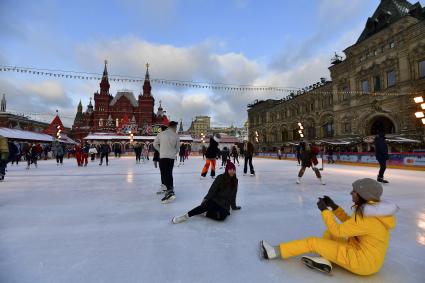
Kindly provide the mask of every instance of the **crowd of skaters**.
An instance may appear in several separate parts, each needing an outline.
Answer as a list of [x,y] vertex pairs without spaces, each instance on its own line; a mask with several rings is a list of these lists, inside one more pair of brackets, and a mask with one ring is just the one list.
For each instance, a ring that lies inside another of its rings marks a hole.
[[[328,196],[319,197],[317,204],[327,229],[322,238],[315,237],[283,242],[274,246],[264,240],[260,241],[260,251],[263,258],[270,260],[278,258],[285,259],[314,251],[319,257],[303,256],[302,261],[306,266],[327,273],[332,272],[332,262],[356,274],[363,275],[373,274],[379,271],[383,264],[388,246],[390,232],[395,226],[395,214],[398,208],[394,203],[382,200],[383,187],[381,183],[388,183],[383,177],[388,157],[388,148],[385,141],[385,136],[381,131],[375,139],[376,157],[380,164],[380,169],[377,180],[366,178],[353,182],[351,193],[354,211],[351,217]],[[236,203],[238,187],[235,164],[230,161],[231,156],[237,162],[240,152],[236,146],[230,150],[226,147],[219,149],[220,135],[211,136],[208,148],[203,152],[206,161],[201,173],[201,179],[206,177],[211,166],[211,176],[214,180],[208,192],[198,206],[181,215],[172,218],[172,223],[177,224],[185,222],[192,217],[198,215],[207,217],[217,221],[224,221],[230,214],[230,209],[234,211],[242,209]],[[165,204],[176,200],[173,181],[173,168],[178,156],[180,157],[179,165],[185,160],[187,147],[180,139],[176,132],[178,122],[171,121],[168,127],[158,134],[153,144],[155,151],[154,158],[159,164],[161,179],[161,185],[165,194],[161,201]],[[18,144],[0,136],[0,172],[3,181],[4,177],[5,163],[15,161],[18,153],[24,155],[29,167],[32,162],[37,166],[36,160],[47,153],[40,144],[32,143]],[[78,166],[87,166],[89,153],[93,156],[100,154],[100,166],[104,158],[108,166],[108,155],[114,149],[105,141],[99,145],[91,145],[87,142],[74,145],[72,150],[76,157]],[[298,175],[297,183],[299,183],[307,167],[311,167],[320,181],[324,184],[317,166],[317,155],[319,151],[314,145],[302,140],[299,145],[299,161],[301,168]],[[246,140],[243,147],[244,165],[244,174],[246,176],[249,164],[251,176],[256,175],[252,163],[254,153],[254,145]],[[63,156],[66,151],[63,144],[57,144],[54,148],[58,164],[62,164]],[[140,162],[141,155],[144,155],[145,148],[136,143],[134,148],[136,155],[136,162]],[[220,158],[226,172],[215,177],[216,160]],[[344,257],[345,251],[349,251],[353,257]]]

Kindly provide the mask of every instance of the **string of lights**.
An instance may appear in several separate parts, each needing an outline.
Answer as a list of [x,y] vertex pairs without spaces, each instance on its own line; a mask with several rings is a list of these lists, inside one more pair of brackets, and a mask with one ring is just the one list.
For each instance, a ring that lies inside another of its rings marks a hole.
[[[174,87],[205,89],[238,92],[275,92],[284,93],[288,96],[284,99],[290,99],[302,94],[309,93],[329,95],[334,94],[342,95],[346,94],[353,95],[374,95],[383,96],[416,95],[419,93],[396,92],[398,91],[388,92],[351,91],[325,91],[320,88],[330,83],[324,80],[303,88],[292,87],[272,86],[244,85],[220,83],[212,82],[213,83],[190,81],[176,80],[160,78],[151,78],[150,81],[152,83]],[[76,71],[72,70],[50,69],[46,69],[31,67],[12,66],[0,65],[0,73],[5,72],[12,72],[16,74],[27,74],[52,78],[61,79],[69,79],[90,81],[93,80],[99,81],[103,78],[101,73]],[[108,74],[109,81],[127,83],[143,83],[145,79],[141,77],[115,74]]]

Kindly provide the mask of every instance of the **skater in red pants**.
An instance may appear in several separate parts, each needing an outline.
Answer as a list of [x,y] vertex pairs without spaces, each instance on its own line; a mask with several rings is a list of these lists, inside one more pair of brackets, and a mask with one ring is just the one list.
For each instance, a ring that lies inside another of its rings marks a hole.
[[75,155],[77,162],[77,163],[79,167],[82,166],[82,151],[81,144],[79,143],[74,146]]
[[216,159],[220,151],[218,148],[219,138],[220,140],[220,135],[218,134],[215,136],[210,138],[210,142],[209,146],[206,151],[206,162],[201,173],[201,177],[206,177],[210,165],[211,163],[211,177],[215,179],[215,171]]

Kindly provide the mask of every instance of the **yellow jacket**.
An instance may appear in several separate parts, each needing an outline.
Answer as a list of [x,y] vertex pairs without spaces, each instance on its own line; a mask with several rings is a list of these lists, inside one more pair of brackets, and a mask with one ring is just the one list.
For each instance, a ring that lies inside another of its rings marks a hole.
[[7,138],[4,137],[0,135],[0,159],[4,160],[8,158],[9,151],[8,147],[8,143]]
[[[362,275],[367,275],[375,273],[380,269],[383,264],[389,242],[390,234],[390,229],[394,228],[396,224],[396,219],[393,215],[385,216],[363,216],[358,215],[348,216],[341,207],[332,212],[328,210],[322,211],[323,220],[327,227],[329,232],[333,238],[343,238],[347,239],[347,245],[339,245],[336,257],[336,261],[343,265],[348,266],[356,273]],[[334,215],[343,223],[336,223]]]

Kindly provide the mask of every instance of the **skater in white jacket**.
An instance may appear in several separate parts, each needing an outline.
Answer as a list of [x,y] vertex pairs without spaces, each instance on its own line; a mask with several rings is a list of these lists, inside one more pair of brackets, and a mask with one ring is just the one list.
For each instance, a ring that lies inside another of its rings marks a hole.
[[173,177],[172,173],[174,165],[174,161],[179,151],[180,145],[180,139],[176,132],[178,123],[174,121],[170,121],[168,129],[158,134],[155,139],[153,145],[155,149],[159,151],[160,155],[160,159],[159,164],[161,175],[161,183],[165,185],[167,189],[165,196],[161,200],[164,204],[172,201],[176,198],[175,196],[173,184]]

